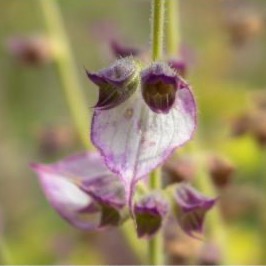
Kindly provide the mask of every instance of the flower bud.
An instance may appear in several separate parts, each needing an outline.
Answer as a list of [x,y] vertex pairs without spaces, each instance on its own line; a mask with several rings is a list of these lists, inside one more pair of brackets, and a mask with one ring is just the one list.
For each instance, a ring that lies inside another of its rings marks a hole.
[[115,107],[119,105],[125,101],[135,92],[137,88],[139,83],[138,74],[139,73],[137,64],[132,58],[128,57],[123,59],[117,60],[114,64],[109,67],[102,70],[96,73],[87,72],[89,79],[99,87],[99,98],[95,108],[99,110],[107,110]]
[[253,13],[253,14],[248,10],[243,10],[240,12],[233,12],[234,15],[230,18],[229,19],[227,23],[227,28],[231,38],[232,43],[237,46],[243,45],[244,44],[249,40],[255,37],[262,32],[263,26],[263,20],[261,16],[257,14]]
[[187,65],[185,61],[181,59],[170,59],[168,62],[169,66],[173,69],[181,76],[184,78],[186,77],[187,71]]
[[154,193],[143,197],[140,201],[135,204],[134,209],[134,213],[136,221],[137,227],[137,233],[140,238],[143,237],[149,238],[153,236],[162,226],[163,220],[167,213],[169,208],[168,203],[162,196],[162,195],[158,193]]
[[142,86],[142,93],[144,100],[151,110],[157,113],[168,113],[175,103],[177,90],[183,88],[187,85],[175,72],[167,63],[158,62],[160,63],[154,63],[149,67],[145,69],[141,72]]
[[251,118],[249,114],[248,113],[244,113],[237,116],[237,117],[233,119],[232,124],[232,129],[231,127],[232,135],[236,137],[238,136],[241,136],[245,134],[249,131],[250,127],[250,120]]
[[260,146],[264,148],[266,144],[266,112],[262,111],[255,111],[252,116],[250,128],[251,134],[252,134],[259,145]]
[[27,65],[39,65],[49,63],[53,60],[54,57],[51,44],[48,38],[47,38],[43,36],[30,36],[28,37],[14,37],[10,38],[7,42],[7,47],[11,55],[13,55],[18,61]]
[[115,57],[119,59],[119,58],[123,57],[122,58],[130,56],[138,56],[141,52],[138,48],[132,47],[127,47],[122,45],[118,42],[114,40],[113,40],[110,45],[111,46],[111,50]]
[[211,156],[209,159],[209,171],[213,182],[216,186],[220,188],[225,186],[229,184],[232,178],[233,173],[235,172],[235,168],[233,164],[227,159],[222,157],[216,156]]
[[167,184],[171,184],[179,182],[187,181],[191,181],[194,177],[196,173],[196,167],[195,163],[192,158],[186,157],[180,157],[176,158],[172,157],[174,158],[169,158],[165,163],[162,168],[163,174],[163,180],[167,180],[166,181]]
[[176,218],[179,225],[183,230],[185,232],[192,237],[196,236],[193,234],[197,233],[202,234],[203,232],[203,225],[206,213],[215,205],[216,199],[212,199],[207,197],[203,195],[193,188],[187,184],[181,184],[176,187],[174,198],[176,203]]
[[71,127],[63,125],[50,125],[40,128],[36,128],[35,132],[34,132],[38,142],[39,153],[45,157],[51,157],[59,154],[60,152],[68,150],[72,147],[73,147],[76,141],[76,137]]

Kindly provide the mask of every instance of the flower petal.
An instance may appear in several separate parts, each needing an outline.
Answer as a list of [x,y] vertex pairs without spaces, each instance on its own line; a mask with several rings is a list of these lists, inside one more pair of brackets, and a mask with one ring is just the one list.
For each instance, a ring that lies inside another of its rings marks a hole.
[[[122,185],[109,169],[104,164],[100,155],[96,153],[84,153],[78,155],[72,156],[53,164],[47,165],[37,164],[33,164],[32,168],[39,176],[42,187],[47,198],[50,203],[60,215],[73,225],[81,229],[94,230],[107,225],[113,225],[117,224],[121,221],[119,211],[125,204],[125,194]],[[112,193],[104,193],[111,190],[114,186],[117,189]],[[114,213],[116,214],[115,219],[112,218]],[[119,190],[120,194],[117,193]]]
[[127,101],[113,109],[107,111],[103,110],[95,110],[93,117],[91,135],[92,141],[104,157],[106,163],[110,170],[120,176],[128,192],[134,183],[141,178],[144,177],[151,171],[159,165],[172,153],[174,149],[182,145],[187,141],[191,139],[196,126],[196,108],[193,96],[188,86],[178,90],[176,99],[173,107],[168,114],[158,114],[153,112],[146,104],[143,99],[139,90]]

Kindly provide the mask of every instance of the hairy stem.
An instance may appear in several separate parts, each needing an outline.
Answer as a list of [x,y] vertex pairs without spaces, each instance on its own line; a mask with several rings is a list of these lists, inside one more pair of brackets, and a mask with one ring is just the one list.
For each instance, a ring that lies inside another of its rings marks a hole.
[[54,48],[56,57],[56,63],[59,75],[62,85],[63,92],[67,103],[75,126],[81,142],[88,150],[92,147],[89,140],[89,124],[88,109],[80,84],[79,79],[70,46],[69,40],[67,36],[60,10],[58,4],[56,0],[39,0],[46,24],[47,30],[49,35],[51,39],[55,44]]
[[180,31],[180,20],[179,15],[180,17],[179,8],[179,0],[166,0],[166,13],[167,21],[166,26],[167,24],[166,36],[167,46],[166,44],[167,50],[168,57],[169,56],[178,56],[180,53],[181,34]]
[[154,61],[161,59],[163,51],[163,45],[164,25],[164,17],[165,1],[163,0],[152,0],[152,26],[151,24],[152,32],[152,57]]
[[[151,23],[152,43],[152,55],[153,61],[160,60],[162,56],[163,52],[163,44],[164,22],[165,0],[152,0],[152,19]],[[148,243],[149,265],[163,265],[164,263],[163,237],[162,232],[158,232]],[[151,173],[150,180],[150,190],[161,190],[162,187],[161,182],[161,169],[157,169]]]

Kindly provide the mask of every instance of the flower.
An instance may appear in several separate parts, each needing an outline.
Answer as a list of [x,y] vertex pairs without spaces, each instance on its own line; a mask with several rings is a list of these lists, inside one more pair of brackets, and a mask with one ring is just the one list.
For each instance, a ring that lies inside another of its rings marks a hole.
[[183,59],[173,58],[168,61],[169,66],[177,72],[180,76],[185,77],[186,77],[188,65],[186,61]]
[[[91,140],[103,156],[107,167],[120,177],[126,189],[127,195],[131,195],[136,182],[147,175],[151,171],[164,162],[167,158],[176,148],[181,146],[186,142],[191,139],[196,126],[196,105],[189,85],[168,66],[167,63],[157,62],[145,68],[139,73],[140,66],[134,62],[133,58],[125,58],[119,60],[110,67],[92,75],[88,75],[91,80],[99,86],[100,91],[99,100],[94,111],[91,132]],[[113,73],[115,67],[119,65],[119,82],[117,82],[117,77],[111,74],[107,80],[108,73]],[[109,87],[105,84],[115,85]]]
[[162,196],[162,195],[156,192],[156,193],[145,195],[139,202],[135,203],[134,208],[135,222],[136,220],[138,238],[144,237],[149,238],[153,236],[161,227],[164,219],[169,209],[168,203]]
[[7,40],[7,49],[11,55],[15,58],[20,62],[26,65],[34,66],[39,65],[50,63],[54,60],[54,55],[52,49],[51,42],[48,38],[44,36],[33,35],[31,36],[26,36],[24,37],[20,36],[16,36],[12,37]]
[[114,55],[116,58],[132,56],[137,56],[141,54],[141,50],[137,48],[133,47],[128,47],[121,44],[118,41],[114,40],[110,43],[111,50]]
[[230,160],[225,157],[220,156],[216,154],[214,154],[209,156],[208,161],[208,170],[210,174],[212,181],[217,188],[223,188],[232,183],[232,182],[233,175],[235,171],[236,170],[234,165]]
[[126,203],[124,188],[117,178],[108,169],[103,162],[101,156],[97,153],[88,153],[88,152],[65,158],[57,163],[49,164],[32,164],[31,167],[38,175],[43,190],[49,202],[58,213],[71,224],[80,229],[87,230],[95,230],[109,226],[115,226],[120,224],[123,220],[122,211]]
[[177,209],[176,216],[179,226],[190,236],[194,236],[194,233],[203,233],[203,225],[206,213],[215,205],[217,199],[212,199],[205,196],[193,188],[189,185],[184,183],[177,186],[174,197],[177,205]]

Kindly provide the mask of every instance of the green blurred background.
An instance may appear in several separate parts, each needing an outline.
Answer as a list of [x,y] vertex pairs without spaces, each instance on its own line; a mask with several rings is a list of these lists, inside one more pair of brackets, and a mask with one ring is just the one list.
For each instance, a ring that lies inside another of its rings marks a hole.
[[[45,200],[35,175],[29,168],[29,162],[36,161],[49,162],[68,154],[82,149],[78,142],[61,88],[61,84],[54,64],[31,66],[19,62],[8,49],[7,42],[9,37],[46,33],[45,24],[38,0],[1,0],[0,5],[0,168],[0,238],[14,264],[133,264],[140,262],[129,248],[120,231],[115,228],[107,232],[90,234],[78,231],[67,224],[55,213]],[[188,77],[198,101],[199,111],[199,130],[196,135],[201,141],[203,150],[220,154],[232,161],[236,169],[230,190],[220,194],[227,193],[225,208],[233,206],[233,210],[224,211],[227,239],[228,264],[264,264],[266,222],[264,216],[266,195],[266,155],[264,150],[250,134],[236,138],[231,137],[232,118],[251,108],[253,96],[259,91],[263,93],[266,88],[266,55],[265,51],[266,41],[265,27],[266,1],[262,0],[243,1],[231,0],[180,0],[182,41],[192,57]],[[59,0],[67,32],[75,59],[79,77],[89,106],[96,102],[97,89],[89,83],[84,72],[84,66],[89,69],[96,70],[109,64],[114,59],[111,54],[108,41],[110,37],[119,39],[126,44],[149,48],[149,38],[150,0]],[[251,32],[244,40],[235,40],[231,17],[244,9],[258,17],[261,24],[255,32]],[[139,244],[144,253],[145,241],[141,240]],[[55,145],[50,139],[55,138]]]

